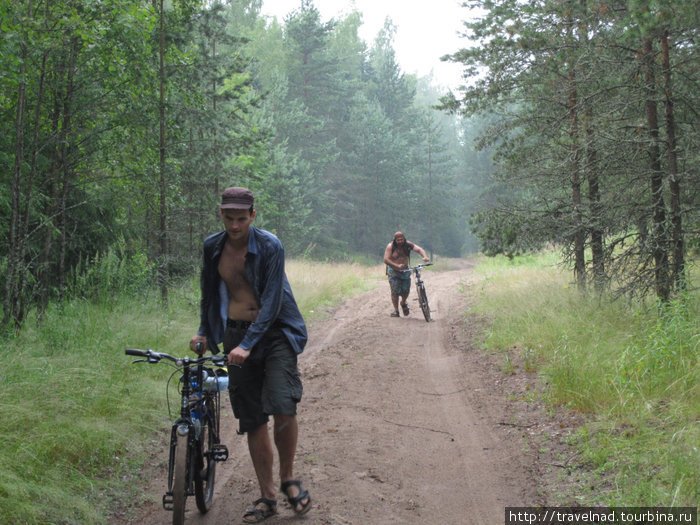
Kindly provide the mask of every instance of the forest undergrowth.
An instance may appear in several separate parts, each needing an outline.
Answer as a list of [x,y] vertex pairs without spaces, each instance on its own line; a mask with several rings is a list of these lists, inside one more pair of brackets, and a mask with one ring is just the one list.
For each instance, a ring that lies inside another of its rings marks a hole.
[[[484,335],[484,347],[503,353],[503,373],[510,372],[509,353],[514,347],[527,371],[538,373],[545,385],[546,401],[550,407],[560,407],[584,415],[585,422],[570,439],[579,452],[577,467],[562,472],[562,476],[574,476],[575,494],[560,494],[562,504],[575,500],[579,505],[634,506],[696,506],[700,500],[700,376],[698,362],[700,351],[700,295],[695,288],[664,306],[651,302],[640,302],[579,291],[572,282],[571,272],[558,266],[556,254],[549,253],[509,260],[504,257],[482,259],[476,270],[485,276],[474,312],[489,318],[489,328]],[[691,282],[697,282],[697,265],[690,268]]]

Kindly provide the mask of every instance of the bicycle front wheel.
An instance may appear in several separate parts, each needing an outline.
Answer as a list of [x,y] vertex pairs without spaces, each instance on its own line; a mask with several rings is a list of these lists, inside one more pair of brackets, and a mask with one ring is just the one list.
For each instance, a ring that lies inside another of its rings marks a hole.
[[208,412],[207,417],[204,418],[199,441],[196,447],[197,451],[197,457],[195,461],[196,472],[194,478],[194,486],[196,503],[200,513],[204,514],[210,509],[214,491],[216,464],[213,451],[218,435],[218,430],[216,426],[217,419],[214,407],[212,403],[207,410]]
[[188,434],[182,435],[176,431],[176,442],[174,454],[172,456],[173,463],[172,468],[173,476],[172,485],[173,507],[173,525],[184,525],[185,508],[188,488],[187,474],[189,459]]
[[427,323],[431,320],[431,314],[426,292],[425,287],[421,285],[418,288],[418,295],[420,306]]

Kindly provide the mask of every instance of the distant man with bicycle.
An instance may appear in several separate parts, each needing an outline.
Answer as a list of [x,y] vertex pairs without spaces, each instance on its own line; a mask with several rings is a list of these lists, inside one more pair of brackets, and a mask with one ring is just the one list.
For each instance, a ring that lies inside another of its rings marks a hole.
[[411,250],[420,254],[425,262],[430,261],[424,249],[412,242],[408,242],[402,232],[396,232],[392,240],[386,247],[384,255],[384,262],[387,267],[386,271],[390,285],[391,299],[395,311],[391,313],[391,317],[400,317],[399,310],[399,297],[401,297],[401,306],[404,316],[409,316],[409,308],[406,302],[410,291],[411,281],[411,274],[408,272],[402,272],[408,267]]
[[229,393],[234,415],[239,421],[239,433],[247,433],[248,446],[262,495],[244,515],[243,522],[256,523],[276,514],[276,496],[273,478],[273,449],[268,430],[269,415],[273,416],[274,442],[278,452],[281,483],[280,489],[298,515],[306,513],[311,508],[311,498],[300,482],[292,476],[298,433],[296,407],[302,396],[302,385],[297,366],[297,357],[303,350],[307,340],[306,326],[296,303],[284,270],[284,249],[279,239],[270,232],[252,226],[255,215],[253,192],[243,187],[230,187],[223,191],[220,209],[224,230],[205,238],[201,282],[201,325],[189,344],[194,352],[199,341],[214,353],[218,353],[218,344],[222,342],[229,364]]

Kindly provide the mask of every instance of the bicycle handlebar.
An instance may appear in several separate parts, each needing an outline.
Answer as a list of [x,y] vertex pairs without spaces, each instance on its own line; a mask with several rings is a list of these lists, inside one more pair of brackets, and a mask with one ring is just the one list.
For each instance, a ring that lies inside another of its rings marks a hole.
[[227,357],[223,355],[219,356],[201,356],[197,358],[183,357],[175,357],[166,353],[158,352],[149,349],[145,350],[133,349],[127,348],[124,352],[128,355],[145,358],[146,361],[150,363],[157,363],[164,359],[171,361],[180,366],[184,363],[192,364],[196,365],[210,362],[216,366],[225,366],[227,362]]
[[412,267],[410,266],[403,270],[400,271],[404,272],[409,272],[415,270],[419,270],[432,265],[434,264],[430,261],[429,263],[421,264]]

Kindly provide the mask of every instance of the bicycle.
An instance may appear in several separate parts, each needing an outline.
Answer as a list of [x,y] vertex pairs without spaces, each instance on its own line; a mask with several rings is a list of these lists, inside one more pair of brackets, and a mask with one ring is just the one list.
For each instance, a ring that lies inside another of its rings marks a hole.
[[[167,491],[162,500],[164,510],[173,511],[173,525],[183,525],[187,497],[194,495],[198,509],[203,515],[210,509],[214,490],[216,463],[226,461],[229,449],[220,442],[220,390],[228,390],[228,377],[225,373],[226,356],[186,357],[180,358],[151,350],[126,349],[126,354],[144,358],[132,361],[155,364],[164,360],[172,362],[175,369],[168,380],[166,391],[169,412],[172,418],[169,393],[171,381],[179,371],[178,389],[181,399],[179,416],[172,425],[170,438]],[[204,366],[209,361],[216,369]]]
[[409,266],[402,272],[414,272],[416,284],[416,291],[418,298],[419,304],[425,318],[426,322],[430,322],[431,318],[431,314],[426,292],[424,283],[421,278],[420,274],[420,270],[433,264],[434,263],[428,263],[424,264],[420,264],[413,267]]

